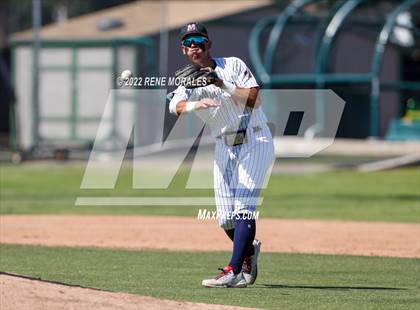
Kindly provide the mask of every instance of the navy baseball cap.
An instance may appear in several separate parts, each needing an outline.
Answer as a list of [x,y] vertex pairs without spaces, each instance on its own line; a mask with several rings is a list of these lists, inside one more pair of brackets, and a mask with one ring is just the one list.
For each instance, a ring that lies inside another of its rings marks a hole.
[[200,35],[206,37],[208,40],[208,33],[206,28],[204,25],[197,22],[192,22],[181,28],[180,34],[181,36],[181,41],[185,39],[187,36],[195,34],[196,35]]

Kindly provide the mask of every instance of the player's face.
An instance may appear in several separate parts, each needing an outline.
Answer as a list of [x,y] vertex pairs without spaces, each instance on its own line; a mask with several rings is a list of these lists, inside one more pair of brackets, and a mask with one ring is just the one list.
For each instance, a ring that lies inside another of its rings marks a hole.
[[187,37],[182,43],[182,48],[183,54],[189,58],[191,62],[199,64],[209,57],[209,50],[211,46],[211,41],[204,37],[193,36],[195,37]]

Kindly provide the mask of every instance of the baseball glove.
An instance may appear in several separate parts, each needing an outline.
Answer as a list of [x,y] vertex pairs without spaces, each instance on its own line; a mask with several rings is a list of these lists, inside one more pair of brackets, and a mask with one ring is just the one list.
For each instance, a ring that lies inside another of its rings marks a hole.
[[196,64],[190,64],[180,69],[175,72],[175,77],[180,79],[180,85],[184,86],[187,88],[194,88],[203,87],[208,85],[213,84],[219,79],[215,71],[210,68],[203,68]]

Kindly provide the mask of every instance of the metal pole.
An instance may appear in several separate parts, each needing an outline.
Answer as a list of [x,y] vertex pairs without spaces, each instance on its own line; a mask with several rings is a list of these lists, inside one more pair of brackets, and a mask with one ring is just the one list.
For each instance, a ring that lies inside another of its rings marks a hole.
[[[329,56],[334,39],[345,20],[364,0],[350,0],[342,2],[338,2],[334,8],[332,14],[329,18],[328,24],[324,30],[324,34],[320,42],[315,61],[316,86],[318,90],[325,88],[325,83],[324,76],[327,72],[328,66]],[[324,93],[316,91],[316,118],[317,122],[316,128],[311,128],[314,130],[314,134],[322,133],[325,128],[325,98]]]
[[159,40],[160,38],[159,61],[159,72],[161,76],[166,76],[168,69],[168,57],[169,39],[167,21],[168,17],[167,6],[167,0],[160,0],[160,35]]
[[268,38],[264,56],[264,66],[268,73],[271,73],[274,61],[275,51],[280,38],[283,33],[287,23],[288,23],[292,16],[299,12],[303,8],[309,4],[317,0],[295,0],[286,7],[282,13],[276,20],[270,33]]
[[40,28],[42,23],[41,6],[41,0],[32,0],[32,23],[33,33],[32,56],[32,117],[32,136],[33,138],[32,145],[35,146],[38,144],[39,140],[39,54],[41,46],[40,35]]

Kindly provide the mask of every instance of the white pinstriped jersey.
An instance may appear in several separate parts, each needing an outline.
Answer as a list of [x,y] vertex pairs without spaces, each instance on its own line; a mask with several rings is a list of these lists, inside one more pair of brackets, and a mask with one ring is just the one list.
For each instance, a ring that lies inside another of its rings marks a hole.
[[[242,212],[255,212],[260,191],[267,173],[274,160],[274,149],[271,134],[266,123],[267,119],[261,108],[247,108],[242,104],[236,105],[228,93],[213,85],[189,90],[182,86],[177,88],[170,102],[169,108],[170,112],[176,114],[176,105],[181,101],[198,101],[203,98],[212,98],[221,104],[217,107],[194,111],[209,127],[213,136],[217,137],[226,132],[247,129],[248,142],[239,146],[227,146],[223,139],[216,139],[214,167],[214,189],[219,225],[224,229],[231,229],[235,227],[235,219],[231,217]],[[213,58],[216,64],[215,70],[219,78],[242,88],[258,87],[256,80],[243,61],[235,57],[227,58]],[[260,129],[254,132],[253,127]]]
[[[244,113],[244,105],[236,105],[233,101],[231,95],[214,85],[192,89],[187,89],[183,86],[179,86],[174,93],[174,95],[170,102],[169,107],[170,112],[176,114],[176,104],[183,100],[188,101],[198,101],[204,98],[210,98],[216,100],[221,104],[217,107],[194,111],[209,127],[214,138],[227,131],[236,131],[239,127],[242,118],[247,115],[251,116],[249,121],[246,122],[248,126],[255,127],[266,123],[267,120],[261,108],[249,109],[248,113]],[[236,57],[228,57],[226,58],[213,58],[216,64],[215,70],[219,78],[242,88],[246,88],[259,87],[251,72],[243,61]]]

